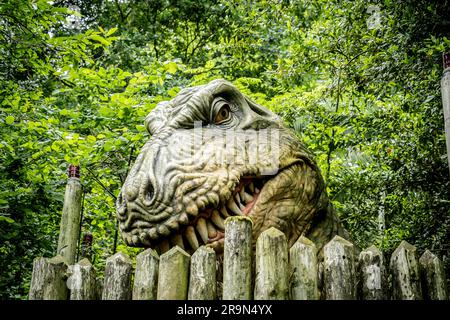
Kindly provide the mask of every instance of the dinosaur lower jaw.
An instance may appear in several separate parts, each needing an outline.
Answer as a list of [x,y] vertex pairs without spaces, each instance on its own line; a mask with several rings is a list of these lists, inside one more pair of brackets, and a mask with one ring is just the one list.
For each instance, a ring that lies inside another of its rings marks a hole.
[[193,220],[185,227],[180,229],[177,233],[170,235],[166,238],[159,241],[152,246],[161,254],[167,251],[174,246],[177,245],[191,254],[201,246],[205,245],[212,248],[218,253],[223,252],[224,240],[224,232],[225,228],[224,223],[225,219],[231,216],[246,215],[250,214],[263,188],[266,181],[262,179],[250,178],[243,178],[226,203],[216,208],[207,207],[206,209],[198,213],[197,217]]

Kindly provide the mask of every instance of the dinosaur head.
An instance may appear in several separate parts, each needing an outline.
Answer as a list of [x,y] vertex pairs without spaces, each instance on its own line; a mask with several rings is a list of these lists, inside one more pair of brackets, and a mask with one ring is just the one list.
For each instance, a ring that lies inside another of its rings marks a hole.
[[178,244],[190,253],[203,244],[213,247],[218,252],[223,251],[224,235],[224,218],[235,215],[247,215],[253,220],[253,240],[263,231],[271,227],[276,227],[285,233],[291,246],[301,234],[311,238],[328,240],[335,231],[329,203],[322,178],[312,156],[275,114],[251,101],[230,83],[223,80],[216,80],[204,85],[182,90],[173,100],[161,103],[146,117],[146,125],[151,137],[143,147],[128,175],[117,200],[117,214],[123,239],[130,246],[154,247],[161,253]]

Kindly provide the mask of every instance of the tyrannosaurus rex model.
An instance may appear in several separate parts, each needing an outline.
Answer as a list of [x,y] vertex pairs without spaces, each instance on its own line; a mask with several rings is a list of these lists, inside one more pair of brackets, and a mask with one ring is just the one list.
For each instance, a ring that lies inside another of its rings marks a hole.
[[336,216],[327,196],[324,181],[312,155],[274,113],[251,101],[229,82],[222,80],[216,80],[204,85],[182,90],[173,100],[161,103],[146,117],[146,126],[152,137],[143,147],[122,188],[117,204],[117,213],[123,238],[128,245],[156,248],[161,254],[176,244],[191,253],[204,244],[211,246],[218,252],[223,251],[224,235],[224,219],[229,216],[246,215],[253,220],[253,242],[266,229],[274,226],[285,233],[291,247],[300,235],[305,235],[320,249],[336,234],[344,235],[345,231]]

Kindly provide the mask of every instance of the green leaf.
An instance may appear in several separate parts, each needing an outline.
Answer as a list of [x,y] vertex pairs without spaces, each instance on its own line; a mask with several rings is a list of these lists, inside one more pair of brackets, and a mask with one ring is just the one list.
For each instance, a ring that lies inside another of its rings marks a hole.
[[10,125],[14,123],[15,118],[12,116],[7,116],[5,119],[6,124]]
[[114,143],[110,141],[106,141],[103,147],[105,151],[112,151],[114,148]]
[[109,30],[108,31],[106,35],[108,37],[113,34],[119,29],[117,28],[112,28]]
[[99,111],[100,115],[104,116],[105,117],[109,117],[114,115],[114,111],[112,110],[107,106],[103,106],[101,107],[100,107]]
[[107,46],[108,46],[112,43],[99,35],[95,34],[94,34],[89,37],[92,40],[99,42],[104,45]]
[[136,129],[140,132],[144,132],[146,131],[146,127],[143,125],[136,125]]
[[174,74],[178,70],[178,66],[175,62],[171,61],[173,62],[166,63],[164,66],[165,70],[169,73]]
[[15,222],[14,220],[8,217],[2,216],[0,216],[0,221],[4,221],[11,224]]

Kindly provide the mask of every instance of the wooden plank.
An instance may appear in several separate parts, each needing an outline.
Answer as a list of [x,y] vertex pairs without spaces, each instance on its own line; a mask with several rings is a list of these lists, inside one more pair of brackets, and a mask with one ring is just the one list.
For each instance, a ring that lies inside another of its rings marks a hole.
[[67,298],[68,292],[66,284],[67,270],[67,264],[64,258],[59,255],[49,259],[41,257],[39,257],[34,260],[32,277],[29,295],[29,300],[66,300]]
[[415,247],[403,240],[392,255],[390,261],[390,268],[392,275],[393,298],[399,300],[422,300],[422,292],[420,280],[419,262],[417,256],[417,251]]
[[359,289],[362,300],[383,300],[387,299],[387,279],[386,270],[384,264],[384,258],[382,252],[374,246],[370,246],[370,247],[362,251],[359,256],[359,273],[358,275],[360,279],[359,284]]
[[291,274],[290,292],[292,300],[318,300],[320,296],[318,288],[318,276],[317,251],[315,244],[302,235],[290,249],[289,254],[289,259]]
[[435,255],[428,250],[426,250],[423,254],[419,260],[422,283],[423,294],[423,298],[429,300],[444,300],[448,299],[448,295],[445,272],[442,261]]
[[129,257],[125,253],[119,252],[114,255],[108,258],[106,262],[105,273],[102,297],[102,300],[129,300],[131,297],[131,285],[132,267],[132,263]]
[[189,275],[190,259],[190,255],[178,246],[175,246],[160,257],[158,282],[157,299],[160,300],[183,300],[187,299]]
[[203,246],[196,250],[191,259],[191,264],[188,297],[189,300],[216,300],[216,255],[214,249]]
[[133,300],[156,300],[157,296],[159,261],[159,257],[155,250],[151,249],[147,249],[139,254],[136,258],[136,267],[133,290],[133,294],[132,296]]
[[69,266],[69,277],[67,280],[67,285],[70,290],[70,300],[96,300],[96,280],[95,271],[92,265],[88,259],[82,259],[81,261],[74,265]]
[[324,287],[326,300],[352,300],[356,299],[356,283],[355,279],[356,273],[355,267],[354,248],[353,244],[339,236],[335,236],[329,243],[324,246]]
[[256,248],[256,270],[255,287],[254,300],[286,300],[289,298],[288,263],[288,253],[286,236],[278,229],[272,227],[260,234],[257,241]]
[[225,224],[224,260],[223,281],[223,300],[252,300],[252,222],[250,218],[242,216],[234,216],[226,219]]

